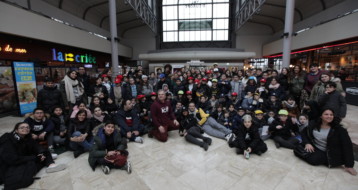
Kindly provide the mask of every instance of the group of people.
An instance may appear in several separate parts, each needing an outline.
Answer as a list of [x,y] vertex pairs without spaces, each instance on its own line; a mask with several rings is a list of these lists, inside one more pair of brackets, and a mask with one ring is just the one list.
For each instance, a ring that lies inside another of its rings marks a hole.
[[[55,172],[65,169],[65,165],[55,163],[56,156],[55,149],[62,146],[73,151],[75,159],[85,152],[89,152],[88,162],[93,171],[98,165],[106,175],[115,167],[131,173],[131,164],[128,160],[127,142],[144,143],[144,134],[161,142],[166,142],[169,137],[168,131],[179,130],[179,134],[187,141],[200,147],[207,151],[212,143],[211,136],[227,141],[229,147],[235,148],[237,154],[243,154],[247,160],[251,154],[261,155],[268,150],[264,140],[273,139],[277,148],[283,147],[295,150],[295,155],[312,165],[325,165],[332,167],[343,165],[350,174],[355,175],[352,143],[347,132],[340,123],[347,111],[345,96],[340,80],[332,72],[320,70],[317,64],[311,64],[307,73],[298,65],[292,69],[284,68],[279,72],[273,69],[263,70],[259,68],[246,70],[230,69],[223,69],[214,64],[213,68],[186,68],[173,72],[170,65],[146,75],[140,65],[136,70],[124,71],[112,80],[111,70],[106,70],[93,79],[87,75],[84,67],[69,71],[57,88],[52,78],[47,78],[43,87],[38,94],[38,107],[21,122],[17,124],[12,132],[4,134],[0,139],[0,181],[9,189],[25,187],[32,183],[37,172],[43,167],[47,167],[46,172]],[[297,153],[301,146],[304,155]]]

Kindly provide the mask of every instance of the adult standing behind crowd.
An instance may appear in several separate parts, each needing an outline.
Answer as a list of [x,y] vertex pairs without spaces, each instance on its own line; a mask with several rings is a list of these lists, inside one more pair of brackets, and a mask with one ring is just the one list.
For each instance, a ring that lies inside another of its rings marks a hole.
[[179,123],[176,119],[173,110],[169,101],[166,101],[166,95],[164,91],[159,89],[158,94],[158,100],[153,103],[151,107],[151,111],[152,117],[153,127],[152,131],[149,132],[149,136],[153,136],[162,142],[166,142],[168,138],[168,131],[170,130],[174,130],[179,129]]
[[45,80],[45,84],[43,88],[39,91],[37,101],[37,106],[43,108],[46,113],[51,113],[52,110],[54,106],[61,106],[61,107],[63,110],[65,106],[64,105],[62,96],[61,91],[56,87],[58,86],[54,85],[54,82],[52,78],[48,78]]
[[85,93],[84,92],[84,87],[82,83],[78,80],[77,79],[77,72],[73,70],[68,72],[67,73],[64,78],[61,82],[60,85],[60,89],[65,107],[66,111],[73,107],[76,103],[82,100],[83,102],[87,102],[87,98]]
[[310,65],[310,73],[307,74],[306,77],[304,88],[308,94],[309,95],[310,95],[312,90],[314,86],[319,80],[320,77],[322,72],[318,67],[318,64],[314,63]]
[[[78,66],[78,73],[77,77],[78,81],[79,81],[83,84],[85,92],[87,96],[89,95],[90,85],[90,76],[86,74],[86,71],[84,66],[80,66],[79,68]],[[88,102],[90,102],[89,100]]]
[[289,93],[295,98],[295,102],[300,105],[303,106],[300,101],[301,92],[304,86],[305,82],[305,74],[302,70],[300,66],[296,65],[293,70],[289,76],[288,84],[289,86]]
[[309,153],[306,157],[302,157],[295,153],[299,157],[308,163],[312,165],[326,165],[330,168],[344,165],[346,171],[352,175],[357,175],[357,171],[353,168],[354,164],[353,148],[351,140],[346,129],[343,128],[340,124],[340,119],[334,115],[334,111],[331,109],[324,109],[321,116],[318,120],[314,122],[310,122],[308,127],[304,128],[302,132],[302,144],[305,146],[305,150]]

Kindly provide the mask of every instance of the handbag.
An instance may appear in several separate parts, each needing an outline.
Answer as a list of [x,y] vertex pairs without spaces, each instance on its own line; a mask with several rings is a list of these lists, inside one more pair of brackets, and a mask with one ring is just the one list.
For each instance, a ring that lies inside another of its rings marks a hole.
[[114,165],[115,166],[121,167],[125,165],[127,161],[128,156],[128,152],[124,150],[125,151],[117,151],[116,154],[109,156],[105,156],[104,159],[105,161]]
[[306,159],[310,154],[310,152],[306,151],[304,147],[300,145],[299,145],[295,147],[293,151],[296,156],[302,159]]

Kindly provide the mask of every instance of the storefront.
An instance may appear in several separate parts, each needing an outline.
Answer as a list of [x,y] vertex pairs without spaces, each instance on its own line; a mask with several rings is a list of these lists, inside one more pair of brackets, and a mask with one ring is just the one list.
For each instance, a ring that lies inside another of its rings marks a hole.
[[33,63],[37,91],[42,89],[43,84],[46,77],[50,77],[54,79],[55,83],[59,83],[63,78],[66,72],[71,69],[76,69],[80,66],[83,66],[87,68],[87,74],[94,78],[95,77],[106,68],[110,68],[110,62],[111,58],[110,54],[103,53],[82,49],[36,40],[0,33],[0,114],[4,114],[12,112],[18,112],[19,107],[18,106],[19,96],[16,92],[15,72],[14,67],[14,62],[24,62]]

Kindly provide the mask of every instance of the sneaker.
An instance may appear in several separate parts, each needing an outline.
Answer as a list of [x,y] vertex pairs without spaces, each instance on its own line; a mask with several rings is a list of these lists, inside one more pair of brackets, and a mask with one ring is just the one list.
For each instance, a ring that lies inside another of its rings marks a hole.
[[49,146],[48,149],[50,153],[55,153],[53,146]]
[[251,158],[250,157],[250,153],[249,152],[245,150],[244,153],[244,157],[247,159]]
[[131,174],[132,170],[131,162],[129,161],[127,161],[126,165],[126,169],[128,174]]
[[144,141],[143,138],[138,136],[138,137],[135,138],[135,142],[143,144]]
[[228,142],[229,140],[233,135],[233,133],[230,133],[226,135],[225,138]]
[[229,144],[233,143],[236,139],[236,137],[237,136],[233,135],[229,138],[228,142]]
[[108,166],[102,165],[101,167],[104,174],[108,175],[110,172],[110,168]]
[[213,144],[212,143],[212,139],[208,137],[204,139],[204,142],[208,144],[209,145]]
[[57,159],[58,155],[59,154],[53,153],[51,153],[52,158],[53,160]]
[[66,169],[66,165],[62,164],[57,164],[59,165],[55,164],[50,165],[47,169],[46,167],[46,173],[51,173],[61,171],[65,169]]

